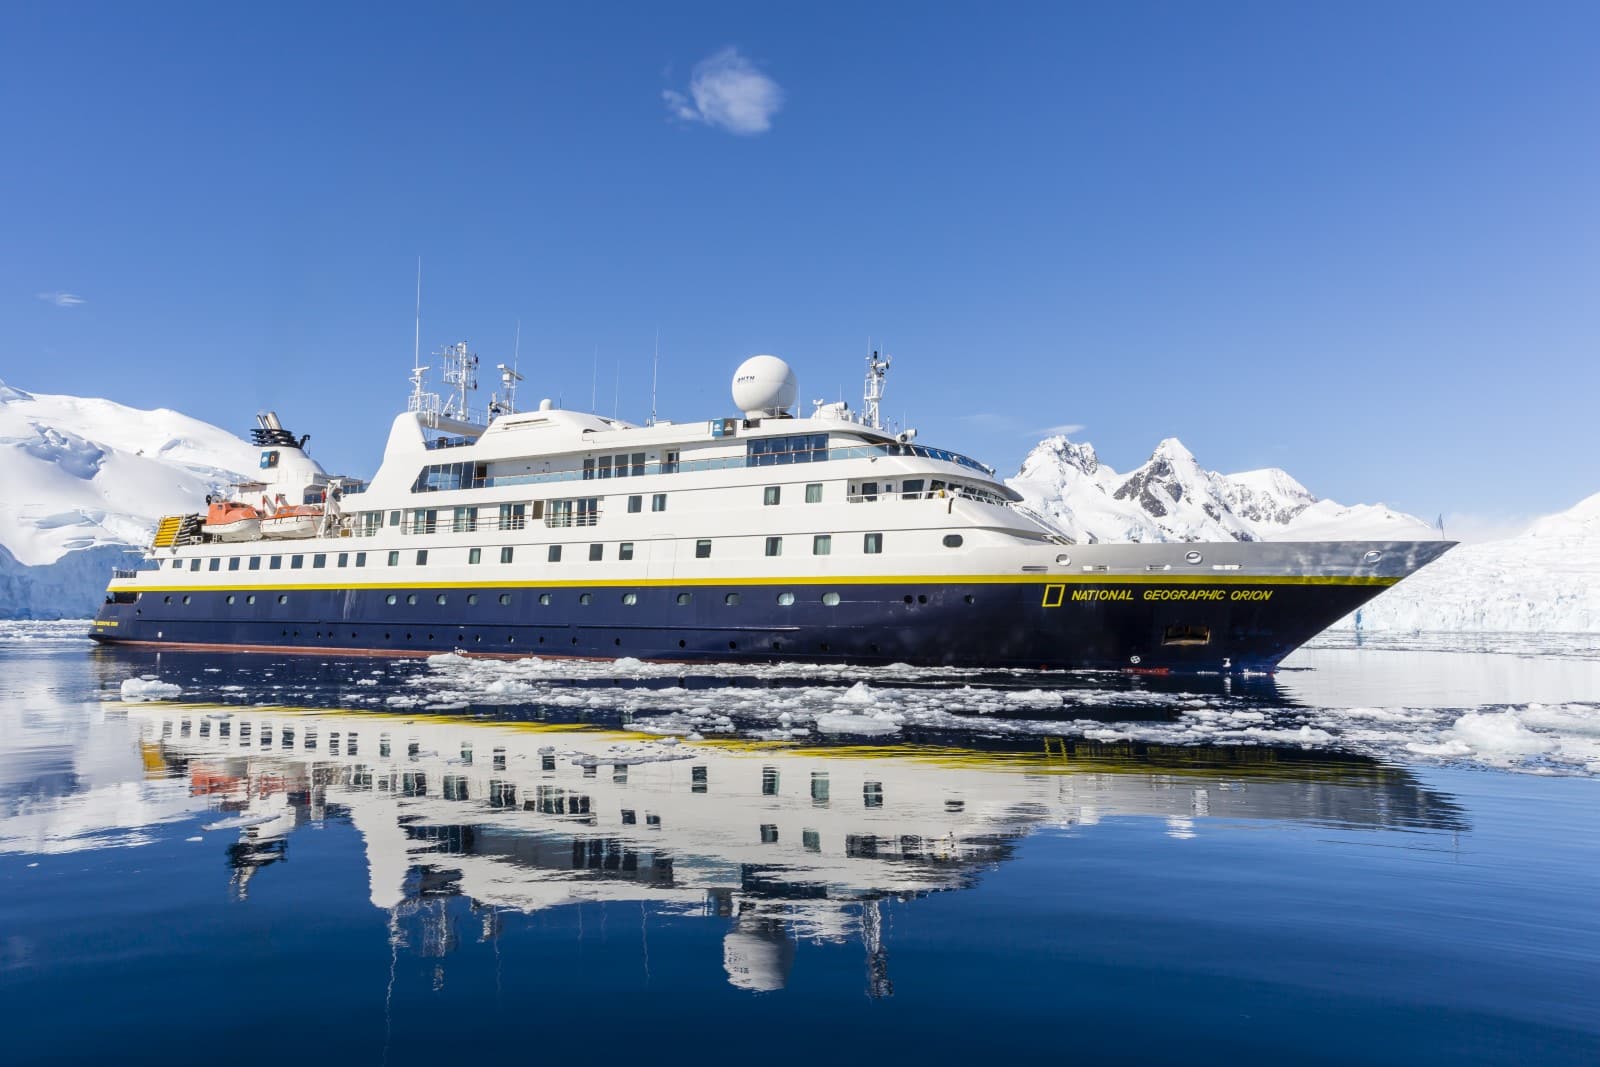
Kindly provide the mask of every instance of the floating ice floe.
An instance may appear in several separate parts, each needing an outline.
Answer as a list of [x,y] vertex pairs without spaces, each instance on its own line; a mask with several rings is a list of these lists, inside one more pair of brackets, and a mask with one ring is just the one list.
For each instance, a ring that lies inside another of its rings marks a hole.
[[164,682],[152,676],[126,679],[121,683],[120,694],[123,701],[130,702],[149,702],[175,699],[183,693],[182,687],[172,683]]

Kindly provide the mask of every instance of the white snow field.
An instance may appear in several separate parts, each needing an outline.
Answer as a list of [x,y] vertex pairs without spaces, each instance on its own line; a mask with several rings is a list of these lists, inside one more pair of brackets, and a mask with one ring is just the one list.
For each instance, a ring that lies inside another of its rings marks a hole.
[[130,563],[129,549],[144,547],[160,515],[198,510],[208,492],[221,491],[257,465],[256,450],[242,439],[211,425],[167,409],[140,410],[101,399],[30,393],[0,383],[0,557],[0,617],[41,619],[91,615],[103,592],[111,567]]

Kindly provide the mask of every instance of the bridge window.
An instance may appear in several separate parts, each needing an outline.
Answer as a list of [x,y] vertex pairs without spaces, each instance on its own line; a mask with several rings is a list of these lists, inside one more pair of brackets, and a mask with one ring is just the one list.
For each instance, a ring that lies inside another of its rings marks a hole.
[[827,460],[827,434],[802,434],[751,439],[747,444],[747,466],[760,466],[783,465]]

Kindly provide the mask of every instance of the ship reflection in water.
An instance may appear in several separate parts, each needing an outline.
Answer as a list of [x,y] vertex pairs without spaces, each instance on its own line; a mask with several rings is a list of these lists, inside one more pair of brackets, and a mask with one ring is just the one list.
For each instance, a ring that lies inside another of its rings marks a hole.
[[292,852],[297,833],[346,817],[363,838],[371,905],[387,913],[392,950],[432,959],[437,986],[459,938],[465,897],[485,939],[496,939],[504,912],[533,913],[588,902],[638,902],[668,913],[724,923],[721,961],[732,986],[765,992],[786,987],[799,943],[860,943],[868,992],[878,997],[894,991],[881,902],[964,888],[1011,858],[1029,833],[1044,828],[1081,832],[1115,816],[1160,819],[1170,837],[1195,838],[1215,820],[1291,822],[1352,829],[1464,830],[1465,818],[1452,801],[1423,787],[1406,771],[1374,762],[1268,748],[1179,748],[1044,738],[1028,751],[939,747],[811,747],[753,742],[680,743],[615,731],[484,720],[208,706],[131,706],[148,775],[187,781],[191,802],[214,813],[205,829],[238,837],[227,846],[232,892],[242,900]]

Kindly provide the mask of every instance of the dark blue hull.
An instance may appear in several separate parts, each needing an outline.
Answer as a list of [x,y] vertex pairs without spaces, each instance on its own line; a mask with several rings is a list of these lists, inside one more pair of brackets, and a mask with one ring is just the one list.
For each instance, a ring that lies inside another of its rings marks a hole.
[[1286,654],[1393,583],[1314,578],[1216,583],[1196,598],[1194,583],[1001,581],[831,585],[771,584],[432,588],[316,588],[153,591],[103,605],[90,634],[96,641],[170,647],[411,655],[459,650],[468,654],[567,656],[712,662],[806,662],[1037,669],[1272,670]]

